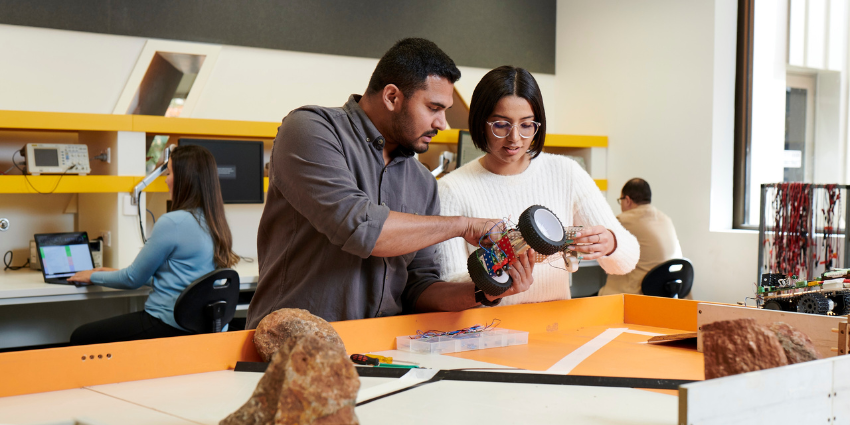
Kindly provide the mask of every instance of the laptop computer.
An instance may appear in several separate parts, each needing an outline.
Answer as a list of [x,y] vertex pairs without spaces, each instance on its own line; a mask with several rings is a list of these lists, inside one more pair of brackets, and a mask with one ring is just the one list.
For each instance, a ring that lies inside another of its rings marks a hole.
[[34,234],[39,261],[45,282],[53,284],[75,284],[71,282],[67,282],[67,278],[73,276],[76,272],[93,269],[93,259],[89,243],[87,232],[70,232],[68,233]]

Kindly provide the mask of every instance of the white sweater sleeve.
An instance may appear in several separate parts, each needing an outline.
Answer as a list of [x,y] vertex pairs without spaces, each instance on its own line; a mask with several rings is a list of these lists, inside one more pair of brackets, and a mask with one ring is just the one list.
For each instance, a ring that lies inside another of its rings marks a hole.
[[[437,245],[437,260],[440,271],[440,277],[443,281],[452,282],[471,281],[467,269],[466,260],[469,255],[466,249],[468,245],[464,239],[458,237],[447,240]],[[455,216],[468,215],[468,213],[462,210],[462,206],[454,192],[448,185],[439,183],[439,193],[441,205],[441,216]]]
[[625,229],[616,218],[592,178],[580,167],[574,166],[571,173],[572,187],[575,197],[573,205],[574,209],[573,214],[576,225],[587,226],[602,225],[613,232],[617,240],[617,247],[611,255],[602,257],[597,260],[601,267],[609,274],[626,274],[634,269],[639,259],[640,253],[639,244],[634,236]]

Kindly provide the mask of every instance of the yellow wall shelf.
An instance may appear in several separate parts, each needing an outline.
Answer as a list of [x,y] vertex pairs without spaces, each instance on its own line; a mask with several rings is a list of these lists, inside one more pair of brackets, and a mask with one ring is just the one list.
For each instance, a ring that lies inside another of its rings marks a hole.
[[[608,147],[608,140],[607,136],[564,135],[560,134],[546,134],[545,147],[589,148],[592,147]],[[432,139],[431,143],[438,144],[456,144],[458,140],[460,130],[454,129],[439,132],[436,137]]]
[[[134,176],[89,176],[67,175],[63,176],[53,175],[27,176],[16,175],[12,176],[0,176],[0,194],[26,194],[51,193],[112,193],[125,192],[130,193],[133,189],[143,178]],[[168,192],[164,177],[159,177],[143,191],[147,192]],[[268,190],[268,178],[264,178],[264,190]]]
[[0,111],[0,129],[74,131],[132,131],[156,134],[182,134],[247,137],[258,138],[274,138],[280,123],[272,122],[217,120],[182,118],[170,118],[154,116],[67,113],[16,111]]
[[[22,194],[55,193],[63,194],[70,193],[106,193],[131,192],[137,183],[141,181],[144,177],[126,176],[88,176],[68,175],[61,177],[57,175],[41,176],[16,176],[0,176],[0,194]],[[165,181],[165,177],[159,177],[143,191],[148,192],[163,193],[168,191]],[[607,180],[597,179],[595,184],[603,191],[607,190]],[[269,179],[264,177],[264,191],[268,191]]]
[[[11,194],[64,193],[104,193],[131,192],[137,183],[141,181],[144,177],[126,176],[88,176],[68,175],[62,176],[52,175],[28,176],[15,175],[11,176],[0,176],[0,193]],[[144,191],[159,192],[167,192],[167,187],[163,178],[159,178]]]
[[[279,122],[268,122],[198,119],[194,118],[169,118],[157,116],[66,113],[17,111],[0,111],[0,129],[72,131],[133,131],[154,134],[180,134],[273,139],[276,135]],[[546,147],[566,147],[575,148],[608,147],[608,136],[598,136],[547,134]],[[457,144],[459,130],[453,129],[440,132],[431,142],[437,144]]]

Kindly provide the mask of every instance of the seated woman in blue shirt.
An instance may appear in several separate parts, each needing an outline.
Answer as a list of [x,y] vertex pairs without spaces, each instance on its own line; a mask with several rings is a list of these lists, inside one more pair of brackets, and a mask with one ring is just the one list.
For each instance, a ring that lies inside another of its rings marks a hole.
[[232,267],[239,259],[233,252],[231,233],[225,217],[215,159],[207,149],[197,146],[178,146],[172,154],[166,179],[172,201],[172,211],[161,216],[154,226],[150,237],[133,263],[128,267],[120,270],[103,268],[76,273],[69,281],[91,283],[119,289],[135,289],[145,285],[151,286],[152,290],[142,311],[105,319],[78,327],[71,336],[71,344],[79,345],[178,336],[191,334],[179,326],[174,319],[174,306],[181,292],[194,281],[217,268]]

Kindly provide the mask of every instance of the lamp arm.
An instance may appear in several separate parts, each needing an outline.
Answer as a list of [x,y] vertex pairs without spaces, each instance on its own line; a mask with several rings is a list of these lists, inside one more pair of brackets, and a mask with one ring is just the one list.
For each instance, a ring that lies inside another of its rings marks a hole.
[[163,174],[167,170],[167,166],[170,159],[170,155],[171,147],[167,147],[163,152],[163,161],[162,165],[156,168],[133,188],[131,203],[136,206],[140,193],[157,178]]

